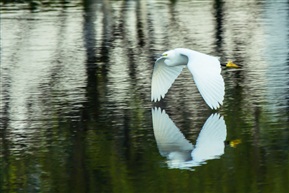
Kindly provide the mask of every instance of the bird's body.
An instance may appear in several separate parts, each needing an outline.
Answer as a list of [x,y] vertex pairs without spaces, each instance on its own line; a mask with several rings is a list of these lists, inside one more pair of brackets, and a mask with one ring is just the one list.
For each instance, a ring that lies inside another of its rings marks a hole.
[[221,67],[218,58],[185,48],[179,48],[172,50],[168,51],[162,54],[160,58],[156,60],[153,74],[152,78],[151,95],[151,101],[158,101],[163,98],[172,84],[181,72],[183,68],[187,66],[192,75],[196,85],[200,93],[206,102],[212,109],[216,109],[222,104],[224,97],[224,81],[221,75]]

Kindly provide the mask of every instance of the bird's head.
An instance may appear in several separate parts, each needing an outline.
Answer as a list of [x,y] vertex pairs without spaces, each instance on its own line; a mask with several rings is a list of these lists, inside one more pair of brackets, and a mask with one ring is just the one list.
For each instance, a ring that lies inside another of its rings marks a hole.
[[171,51],[167,51],[162,54],[161,57],[167,59],[174,59],[174,58],[176,54],[174,50],[169,50]]
[[180,53],[176,50],[172,50],[164,52],[161,56],[161,58],[162,58],[166,59],[164,61],[166,65],[171,66],[186,65],[188,61],[188,58]]

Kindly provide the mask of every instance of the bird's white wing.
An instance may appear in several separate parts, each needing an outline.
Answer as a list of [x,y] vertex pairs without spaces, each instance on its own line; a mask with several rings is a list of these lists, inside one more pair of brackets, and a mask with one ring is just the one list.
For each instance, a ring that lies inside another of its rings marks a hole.
[[161,108],[156,108],[156,107],[152,109],[152,115],[153,127],[154,133],[160,154],[163,156],[167,156],[169,153],[174,152],[180,152],[180,154],[187,152],[187,153],[190,152],[189,153],[189,157],[192,149],[193,149],[193,145],[187,140],[186,140],[184,136],[174,123],[169,117],[166,113],[164,109],[162,112]]
[[154,70],[153,71],[151,89],[151,100],[154,101],[159,101],[162,97],[163,99],[165,95],[168,91],[168,90],[171,86],[175,80],[179,75],[184,67],[185,66],[175,66],[171,67],[166,65],[164,62],[165,59],[161,58],[155,62]]
[[223,154],[224,154],[225,143],[227,133],[226,128],[226,126],[223,118],[222,116],[221,118],[219,114],[212,114],[207,120],[202,129],[197,139],[197,142],[195,148],[192,153],[193,160],[196,162],[203,162],[210,159],[214,159],[217,158]]
[[215,57],[200,53],[194,51],[192,56],[189,56],[188,67],[193,76],[193,78],[198,89],[205,101],[212,109],[217,109],[223,102],[225,92],[224,81],[222,76],[221,75],[221,68],[219,60]]

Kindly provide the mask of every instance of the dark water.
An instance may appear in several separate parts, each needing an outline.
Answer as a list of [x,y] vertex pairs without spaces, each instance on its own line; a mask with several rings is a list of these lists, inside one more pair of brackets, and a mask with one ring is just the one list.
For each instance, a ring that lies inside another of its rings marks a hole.
[[[289,6],[289,2],[285,0],[227,1],[223,0],[207,1],[160,1],[156,0],[144,1],[111,1],[107,0],[43,1],[38,2],[1,0],[1,87],[0,168],[0,192],[195,192],[270,192],[289,193]],[[185,47],[221,57],[222,61],[232,60],[242,66],[241,70],[222,69],[226,87],[224,106],[216,112],[211,111],[200,96],[191,79],[190,73],[186,70],[179,77],[162,102],[156,104],[150,102],[150,82],[155,55],[177,47]],[[219,147],[218,151],[212,152],[210,158],[189,167],[179,167],[182,161],[173,162],[166,154],[171,151],[189,151],[184,147],[192,147],[200,142],[200,134],[210,141],[206,143],[211,148]],[[184,141],[177,140],[173,142],[173,149],[161,146],[155,137],[152,119],[154,106],[158,106],[165,110],[169,119],[166,123],[173,123],[178,130],[173,136],[181,136]],[[222,131],[222,137],[218,140],[204,129],[216,126]],[[221,119],[209,119],[216,115]]]

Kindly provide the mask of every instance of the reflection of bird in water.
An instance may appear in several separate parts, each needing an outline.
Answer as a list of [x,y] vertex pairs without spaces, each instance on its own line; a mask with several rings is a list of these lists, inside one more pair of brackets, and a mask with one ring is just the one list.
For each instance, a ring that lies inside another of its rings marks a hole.
[[218,58],[188,49],[182,48],[178,48],[163,53],[160,58],[156,60],[155,64],[152,78],[151,93],[151,101],[158,101],[165,96],[172,84],[181,72],[183,68],[187,66],[189,70],[193,76],[194,81],[200,93],[204,99],[207,104],[213,109],[217,109],[223,103],[224,95],[224,81],[221,75],[221,66]]
[[242,142],[241,139],[233,139],[235,140],[231,140],[225,141],[225,144],[230,146],[231,147],[235,148]]
[[164,109],[163,111],[159,108],[153,108],[152,111],[152,116],[154,133],[157,144],[160,154],[168,159],[167,163],[170,168],[190,169],[192,167],[198,166],[205,163],[206,160],[215,159],[219,157],[224,154],[225,143],[226,137],[226,126],[223,117],[218,114],[213,114],[208,118],[198,136],[195,147],[187,140],[181,132],[176,126],[166,113]]

